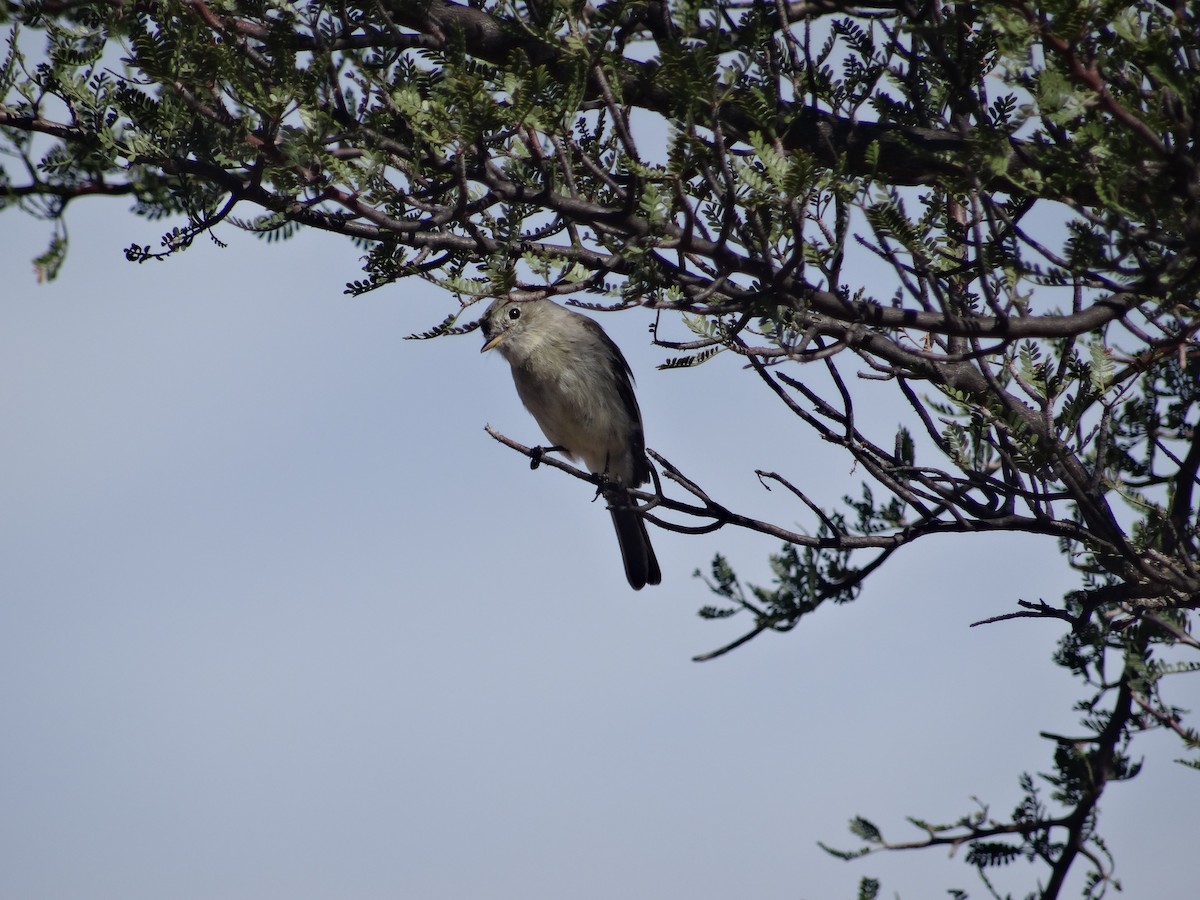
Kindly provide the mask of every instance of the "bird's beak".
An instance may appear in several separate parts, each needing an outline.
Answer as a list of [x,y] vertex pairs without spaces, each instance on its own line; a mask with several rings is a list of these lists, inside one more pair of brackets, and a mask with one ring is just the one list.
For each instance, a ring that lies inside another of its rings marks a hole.
[[481,349],[481,353],[489,351],[498,345],[506,335],[507,331],[502,331],[486,342]]

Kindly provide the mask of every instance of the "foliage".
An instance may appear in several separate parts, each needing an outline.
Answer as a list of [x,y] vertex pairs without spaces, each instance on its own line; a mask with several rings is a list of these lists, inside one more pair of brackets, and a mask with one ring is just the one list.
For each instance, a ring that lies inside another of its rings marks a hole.
[[[962,844],[990,894],[989,870],[1024,859],[1047,869],[1033,897],[1057,897],[1076,862],[1089,869],[1084,894],[1096,898],[1116,883],[1099,829],[1099,800],[1108,783],[1136,776],[1129,744],[1152,727],[1174,730],[1196,768],[1200,740],[1166,692],[1195,670],[1194,612],[1200,600],[1195,491],[1200,463],[1200,307],[1200,21],[1192,4],[987,0],[982,3],[698,0],[502,0],[303,4],[190,0],[145,2],[49,0],[0,6],[10,34],[0,73],[0,136],[5,144],[0,203],[54,223],[38,272],[53,279],[69,249],[63,211],[81,197],[124,194],[146,219],[178,218],[157,247],[131,244],[130,260],[166,259],[222,226],[281,241],[303,225],[346,235],[366,247],[365,277],[347,286],[356,295],[413,275],[446,287],[462,307],[419,337],[462,333],[457,316],[478,299],[505,292],[570,298],[592,293],[674,314],[690,331],[685,340],[654,333],[672,368],[696,367],[721,352],[741,355],[790,413],[848,454],[871,482],[839,509],[823,509],[780,473],[759,472],[762,483],[787,489],[816,525],[797,532],[727,510],[668,461],[655,457],[676,495],[655,497],[654,521],[682,532],[744,526],[784,540],[770,588],[743,584],[724,558],[714,561],[708,583],[719,602],[702,615],[754,624],[714,657],[766,630],[787,631],[828,601],[849,602],[898,549],[937,533],[1020,532],[1056,540],[1081,584],[1058,605],[1020,601],[1012,614],[1066,624],[1056,660],[1084,685],[1079,736],[1053,737],[1053,772],[1020,780],[1024,799],[1007,819],[981,808],[945,826],[911,820],[924,837],[898,845],[864,819],[855,819],[856,851]],[[852,374],[892,385],[911,426],[889,435],[856,414]],[[864,272],[890,270],[894,294],[874,296]],[[879,884],[864,878],[859,896],[877,896]]]

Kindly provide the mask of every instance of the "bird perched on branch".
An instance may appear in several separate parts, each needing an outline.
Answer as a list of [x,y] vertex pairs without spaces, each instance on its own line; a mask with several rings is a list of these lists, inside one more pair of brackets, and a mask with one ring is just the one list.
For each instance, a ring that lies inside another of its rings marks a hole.
[[500,298],[491,304],[481,322],[485,340],[481,353],[495,348],[509,361],[518,395],[552,445],[545,449],[560,451],[570,459],[581,459],[590,472],[603,476],[607,483],[601,487],[610,509],[628,580],[634,590],[661,582],[661,573],[643,518],[626,489],[639,487],[650,479],[640,412],[634,392],[630,367],[618,347],[594,320],[545,299],[523,300]]

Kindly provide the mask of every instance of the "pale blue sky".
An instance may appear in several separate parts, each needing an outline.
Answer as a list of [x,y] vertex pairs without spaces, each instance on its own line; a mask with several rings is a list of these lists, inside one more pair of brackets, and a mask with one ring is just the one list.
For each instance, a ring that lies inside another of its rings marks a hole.
[[[135,267],[122,258],[124,245],[156,242],[161,226],[132,219],[118,200],[71,210],[72,256],[57,283],[37,286],[29,262],[46,238],[42,226],[10,212],[0,217],[5,283],[0,308],[0,714],[0,896],[25,900],[291,900],[401,898],[571,900],[852,898],[861,875],[882,877],[886,896],[934,897],[950,886],[984,895],[968,867],[934,851],[839,863],[815,844],[853,845],[844,824],[865,814],[896,840],[917,838],[902,817],[957,818],[977,795],[1004,816],[1017,801],[1017,774],[1048,769],[1051,749],[1036,731],[1074,732],[1075,685],[1048,661],[1058,630],[1028,620],[969,630],[969,622],[1010,610],[1018,598],[1055,600],[1075,583],[1050,540],[946,539],[901,553],[850,607],[823,610],[788,636],[766,635],[726,658],[698,666],[689,657],[735,638],[745,623],[704,623],[694,613],[710,597],[691,573],[720,548],[747,577],[762,581],[775,540],[730,532],[695,539],[654,531],[665,583],[635,594],[626,587],[608,517],[584,484],[529,464],[483,434],[486,422],[527,443],[541,437],[516,398],[504,360],[479,354],[479,335],[416,343],[400,337],[440,322],[454,301],[416,281],[355,299],[341,295],[360,251],[326,234],[270,246],[226,228],[224,251],[203,240],[177,259]],[[691,371],[658,372],[641,312],[601,318],[634,366],[649,442],[730,507],[811,529],[807,511],[758,485],[753,468],[777,470],[828,502],[858,490],[860,475],[795,421],[731,358]],[[1129,897],[1192,898],[1197,776],[1169,762],[1178,752],[1168,739],[1144,738],[1147,772],[1105,794],[1105,826]],[[868,409],[891,430],[896,409],[884,387]],[[1023,892],[1035,871],[1018,866],[1001,886]]]

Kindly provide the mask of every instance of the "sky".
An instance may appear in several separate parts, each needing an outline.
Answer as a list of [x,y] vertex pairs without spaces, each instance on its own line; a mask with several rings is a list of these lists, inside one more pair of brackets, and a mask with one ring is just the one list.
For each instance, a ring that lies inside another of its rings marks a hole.
[[[1018,774],[1049,770],[1052,746],[1036,732],[1075,733],[1075,684],[1049,661],[1058,633],[1053,624],[1023,620],[971,629],[970,622],[1013,610],[1017,599],[1055,601],[1076,584],[1052,541],[1000,536],[930,540],[896,555],[851,606],[823,609],[787,635],[767,634],[717,661],[690,660],[739,636],[746,621],[703,622],[695,611],[712,599],[695,575],[720,550],[749,581],[766,582],[775,539],[730,531],[696,538],[652,530],[664,584],[635,593],[626,586],[608,516],[585,484],[529,462],[484,434],[486,423],[529,445],[542,437],[517,399],[504,359],[479,352],[481,336],[403,341],[441,321],[456,301],[426,283],[406,282],[355,299],[342,294],[362,252],[343,239],[314,233],[272,246],[229,228],[165,263],[128,264],[123,247],[157,243],[163,225],[134,219],[117,199],[70,210],[71,255],[58,281],[38,285],[30,262],[49,234],[44,225],[8,211],[0,219],[0,715],[0,897],[27,900],[374,900],[380,898],[572,900],[853,898],[861,876],[881,878],[885,897],[940,897],[951,886],[986,895],[970,868],[940,850],[880,855],[847,864],[824,853],[816,842],[853,849],[846,822],[863,814],[895,841],[920,838],[904,816],[949,822],[985,803],[1001,818],[1019,801]],[[815,528],[807,511],[754,478],[754,468],[775,470],[828,504],[857,491],[862,476],[782,409],[750,372],[723,356],[696,370],[657,371],[667,353],[649,344],[650,314],[634,310],[600,319],[634,368],[649,443],[731,508],[797,528]],[[1172,763],[1179,750],[1165,735],[1140,739],[1146,772],[1106,792],[1101,814],[1127,897],[1192,898],[1197,774]],[[866,413],[893,430],[891,397],[867,383]],[[996,882],[1021,895],[1041,871],[1018,865]]]

